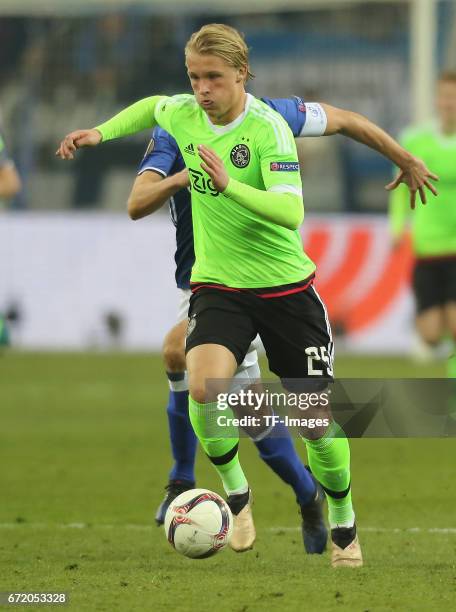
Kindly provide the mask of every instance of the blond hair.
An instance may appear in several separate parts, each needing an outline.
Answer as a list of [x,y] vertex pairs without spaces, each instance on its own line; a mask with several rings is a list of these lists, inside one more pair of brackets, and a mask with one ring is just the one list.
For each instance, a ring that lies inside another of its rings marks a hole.
[[227,25],[214,23],[203,26],[199,31],[193,33],[186,45],[185,50],[186,57],[191,51],[203,55],[212,55],[220,57],[229,65],[236,69],[247,68],[247,73],[246,80],[255,76],[250,70],[248,56],[249,50],[245,42],[243,35],[235,29]]

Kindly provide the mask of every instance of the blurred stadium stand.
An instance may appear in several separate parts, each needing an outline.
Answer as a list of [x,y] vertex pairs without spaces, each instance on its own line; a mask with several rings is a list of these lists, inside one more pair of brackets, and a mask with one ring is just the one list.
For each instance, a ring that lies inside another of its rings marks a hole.
[[[43,3],[43,16],[34,2],[33,13],[27,13],[27,0],[15,3],[0,0],[0,103],[6,137],[26,187],[10,206],[19,209],[94,209],[124,210],[125,200],[148,138],[146,134],[109,145],[110,150],[82,151],[74,164],[64,164],[53,158],[59,138],[72,129],[94,125],[133,100],[155,93],[176,93],[189,90],[183,62],[183,47],[190,33],[207,21],[227,21],[244,32],[252,49],[251,59],[256,78],[249,87],[254,95],[285,96],[296,94],[308,100],[321,100],[365,114],[393,134],[410,121],[410,2],[302,2],[303,10],[296,10],[296,2],[282,2],[294,10],[271,12],[266,1],[258,14],[237,13],[235,5],[228,15],[213,13],[202,18],[197,9],[207,2],[169,2],[169,15],[163,6],[156,15],[157,3],[140,3],[109,13],[107,3],[84,0],[72,12],[57,0]],[[300,144],[307,209],[322,211],[383,211],[387,203],[383,187],[392,171],[387,161],[345,138],[329,139],[309,139]],[[438,25],[436,67],[448,67],[455,52],[454,1],[442,0],[437,3]],[[185,13],[173,10],[176,4],[185,7]]]

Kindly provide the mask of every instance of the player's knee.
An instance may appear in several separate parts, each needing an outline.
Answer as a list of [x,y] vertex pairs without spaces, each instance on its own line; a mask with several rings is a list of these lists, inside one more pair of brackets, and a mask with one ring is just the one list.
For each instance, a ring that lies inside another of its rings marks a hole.
[[195,401],[201,404],[207,403],[214,400],[208,397],[206,385],[199,382],[191,384],[189,390],[191,398]]
[[422,340],[431,347],[438,345],[442,338],[443,332],[444,334],[445,324],[444,315],[442,309],[435,307],[419,314],[417,318],[417,329]]
[[197,402],[202,404],[215,402],[219,400],[221,393],[227,389],[216,383],[220,382],[210,380],[207,382],[205,377],[201,377],[194,381],[190,380],[189,385],[189,392],[192,399]]
[[[306,427],[302,428],[300,433],[305,440],[314,441],[321,439],[327,433],[328,429],[328,425],[326,423],[320,426]],[[324,418],[319,420],[324,421]]]
[[170,330],[165,337],[162,349],[162,355],[166,370],[170,372],[180,372],[186,370],[185,349],[185,338],[186,322],[181,322]]
[[180,372],[186,370],[185,359],[185,353],[183,348],[174,342],[165,340],[162,353],[165,367],[168,372]]
[[420,331],[420,335],[423,341],[431,347],[437,346],[441,340],[442,334],[440,329],[432,328],[425,328],[427,329],[422,328]]
[[448,332],[453,342],[456,342],[456,321],[450,320],[448,323]]

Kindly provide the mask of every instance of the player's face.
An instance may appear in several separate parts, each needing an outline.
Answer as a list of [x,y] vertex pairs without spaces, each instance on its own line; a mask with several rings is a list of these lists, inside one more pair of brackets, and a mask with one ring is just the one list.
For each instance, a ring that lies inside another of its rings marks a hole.
[[192,88],[198,103],[207,113],[211,119],[219,119],[229,115],[230,111],[239,101],[244,93],[245,71],[236,69],[225,62],[222,58],[212,55],[203,55],[195,53],[188,53],[186,60],[187,70]]
[[456,128],[456,82],[443,81],[439,83],[437,91],[437,107],[439,118],[444,126],[449,127]]

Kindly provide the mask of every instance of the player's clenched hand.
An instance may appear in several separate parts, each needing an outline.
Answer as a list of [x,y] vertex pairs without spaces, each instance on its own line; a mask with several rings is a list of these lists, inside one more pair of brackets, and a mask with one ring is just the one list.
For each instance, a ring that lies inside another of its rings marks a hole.
[[57,156],[64,160],[69,159],[73,159],[76,149],[85,146],[96,146],[101,142],[102,137],[99,131],[95,129],[88,129],[84,130],[77,130],[70,133],[62,140],[55,154]]
[[430,181],[430,179],[438,181],[439,177],[428,170],[425,164],[419,158],[411,157],[410,162],[402,169],[394,180],[385,187],[388,191],[394,190],[401,182],[408,186],[410,193],[410,204],[412,209],[415,209],[416,194],[418,190],[422,204],[427,202],[426,197],[425,188],[429,189],[433,195],[437,195],[438,193],[435,187]]
[[226,188],[229,181],[229,176],[222,160],[214,151],[202,145],[198,145],[198,151],[200,156],[203,161],[201,167],[210,177],[214,186],[219,192],[223,192]]
[[189,177],[187,168],[184,168],[184,169],[172,176],[176,184],[176,186],[182,189],[189,187],[190,185]]

